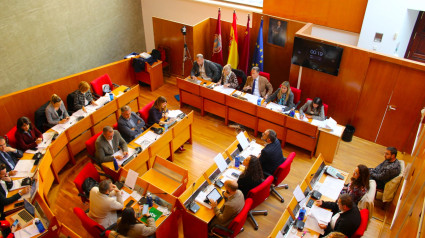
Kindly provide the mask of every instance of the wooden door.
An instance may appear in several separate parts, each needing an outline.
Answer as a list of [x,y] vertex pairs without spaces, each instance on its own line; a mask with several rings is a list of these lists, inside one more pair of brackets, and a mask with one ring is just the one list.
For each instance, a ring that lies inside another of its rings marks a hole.
[[391,93],[394,87],[400,67],[394,64],[377,60],[371,59],[366,76],[354,118],[352,123],[356,129],[355,135],[364,139],[375,142],[384,116],[387,105],[390,99]]
[[419,70],[415,71],[404,67],[401,67],[393,90],[391,98],[386,108],[386,113],[379,133],[376,142],[383,145],[395,147],[402,151],[410,153],[412,149],[419,123],[420,123],[421,115],[420,111],[425,105],[425,72]]
[[406,51],[405,58],[425,63],[425,21],[424,12],[420,12],[417,19],[415,26],[410,39],[408,47]]

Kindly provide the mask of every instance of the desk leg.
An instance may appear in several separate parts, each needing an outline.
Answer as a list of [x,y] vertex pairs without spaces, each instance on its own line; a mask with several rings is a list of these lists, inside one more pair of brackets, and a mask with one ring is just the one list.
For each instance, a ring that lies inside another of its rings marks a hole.
[[188,140],[191,145],[192,143],[192,124],[189,125],[189,130],[190,136],[189,140]]
[[174,152],[172,149],[173,148],[172,145],[172,141],[169,142],[170,157],[169,157],[171,162],[173,162],[173,158]]
[[184,107],[183,106],[182,100],[183,102],[182,97],[182,92],[181,91],[183,90],[179,89],[179,97],[180,101],[179,99],[180,104],[180,108]]
[[224,117],[225,121],[225,125],[228,126],[228,120],[229,122],[228,117],[228,106],[225,106],[225,119]]
[[201,116],[204,116],[205,114],[204,105],[204,101],[205,99],[201,97]]

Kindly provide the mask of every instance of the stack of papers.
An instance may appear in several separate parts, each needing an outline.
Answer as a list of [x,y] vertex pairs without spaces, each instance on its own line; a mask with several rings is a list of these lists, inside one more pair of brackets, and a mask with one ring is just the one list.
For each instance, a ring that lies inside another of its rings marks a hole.
[[46,132],[44,133],[43,134],[43,141],[39,144],[38,144],[37,148],[40,149],[44,149],[48,147],[51,143],[53,137],[55,133],[56,132]]
[[8,190],[11,191],[12,191],[20,189],[23,187],[26,187],[30,185],[24,186],[21,185],[21,184],[23,180],[23,177],[22,179],[12,180],[13,184],[12,188]]
[[32,224],[22,229],[18,230],[15,232],[14,233],[14,237],[18,238],[31,237],[35,236],[39,234],[41,234],[40,233],[37,228],[35,224]]
[[317,221],[321,224],[328,224],[331,220],[332,216],[332,212],[326,209],[313,205],[311,209],[310,210],[310,215],[314,216]]
[[128,155],[124,157],[124,156],[123,151],[121,150],[118,151],[113,154],[113,156],[115,156],[119,155],[125,158],[121,160],[117,160],[117,164],[120,166],[135,153],[135,150],[131,148],[128,148]]
[[211,205],[208,204],[203,201],[205,200],[207,195],[211,192],[214,187],[214,185],[209,185],[205,191],[200,191],[198,195],[195,199],[195,201],[210,209],[212,209]]
[[151,144],[158,139],[160,135],[158,135],[151,131],[149,131],[147,132],[134,141],[137,144],[141,146],[143,150],[144,150],[149,147],[150,143]]
[[273,102],[271,102],[267,104],[266,108],[271,110],[273,111],[282,112],[284,107],[281,105],[277,104]]
[[260,97],[247,93],[243,96],[248,100],[246,101],[248,101],[256,105],[257,105],[258,100]]
[[255,141],[251,141],[248,147],[241,152],[240,155],[245,158],[246,158],[251,155],[254,155],[258,157],[260,155],[262,148],[262,146],[261,145],[256,143]]
[[323,183],[324,184],[320,184],[320,188],[318,190],[322,195],[327,197],[334,201],[337,200],[344,185],[344,180],[334,178],[328,175]]
[[228,169],[224,172],[223,177],[221,180],[223,183],[228,180],[235,180],[239,179],[237,178],[231,174],[234,173],[235,173],[239,175],[242,173],[240,170],[234,169]]
[[[220,92],[224,94],[229,95],[236,90],[232,88],[226,88],[221,85],[219,86],[214,87],[213,91],[214,90]],[[243,92],[238,92],[241,93]]]
[[14,169],[18,173],[15,175],[10,177],[22,178],[27,177],[32,177],[32,175],[31,171],[35,162],[35,160],[19,160]]
[[74,116],[70,116],[68,121],[66,123],[62,124],[58,124],[54,126],[51,128],[59,134],[63,133],[64,131],[73,125],[74,125],[77,120],[77,117],[73,115]]
[[172,118],[176,118],[179,114],[184,113],[180,110],[169,110],[168,115],[168,117]]

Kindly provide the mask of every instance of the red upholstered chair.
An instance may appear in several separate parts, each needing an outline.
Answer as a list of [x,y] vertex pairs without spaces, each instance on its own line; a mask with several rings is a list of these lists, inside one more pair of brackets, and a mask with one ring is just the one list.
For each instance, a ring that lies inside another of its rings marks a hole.
[[16,130],[17,132],[17,128],[15,125],[11,130],[4,135],[5,140],[6,138],[6,143],[10,145],[11,147],[16,148],[16,144],[17,142],[15,136]]
[[82,225],[85,229],[92,237],[97,238],[102,238],[101,233],[105,231],[105,228],[101,225],[96,222],[89,217],[88,216],[81,208],[77,207],[76,206],[73,210],[75,215],[79,218],[82,224]]
[[251,208],[253,201],[251,198],[249,198],[245,200],[245,204],[243,208],[240,212],[230,223],[227,227],[219,226],[221,225],[216,225],[212,228],[211,232],[215,235],[219,237],[231,237],[231,238],[235,237],[241,232],[244,230],[243,227],[245,223],[248,214]]
[[[247,198],[251,198],[253,199],[253,203],[251,209],[255,208],[268,198],[270,194],[270,188],[272,183],[274,179],[273,176],[268,176],[265,181],[264,181],[259,185],[248,192]],[[258,224],[255,219],[253,215],[258,215],[260,214],[267,215],[267,210],[250,210],[248,215],[254,224],[254,229],[258,231]]]
[[288,189],[288,185],[286,184],[279,184],[286,178],[290,171],[291,165],[294,159],[296,154],[295,152],[291,152],[284,162],[278,167],[273,175],[274,179],[273,183],[271,187],[271,192],[277,196],[280,200],[282,204],[284,201],[283,197],[276,191],[276,188],[280,188],[282,187],[286,189]]
[[118,123],[115,123],[113,126],[114,131],[115,130],[118,130]]
[[367,228],[369,216],[369,210],[367,209],[363,209],[361,210],[360,211],[361,219],[361,223],[359,227],[356,231],[351,237],[352,238],[358,238],[362,237],[364,233]]
[[100,176],[98,172],[93,164],[89,162],[90,163],[87,163],[74,180],[74,183],[81,197],[83,203],[87,202],[88,200],[84,195],[84,191],[82,190],[82,186],[85,179],[89,177],[91,177],[98,182],[100,182]]
[[104,95],[102,87],[103,85],[108,84],[112,92],[114,86],[108,74],[106,74],[99,77],[91,82],[90,83],[92,87],[93,91],[96,96],[102,96]]
[[156,100],[154,100],[150,102],[139,110],[140,117],[145,121],[146,124],[149,116],[149,112],[155,101]]
[[102,131],[93,136],[88,140],[85,143],[87,151],[87,152],[89,155],[89,156],[93,162],[93,163],[97,164],[97,162],[95,158],[95,150],[96,152],[95,144],[96,140],[102,133]]
[[[323,103],[325,116],[327,116],[328,106],[327,104]],[[312,100],[314,99],[306,98],[306,102],[310,100]]]
[[270,74],[265,72],[259,72],[259,75],[267,78],[268,80],[269,82],[270,80]]
[[297,108],[299,101],[300,103],[301,95],[301,90],[293,87],[290,87],[292,92],[294,95],[294,103],[296,106]]
[[168,47],[164,46],[158,46],[158,50],[161,54],[161,58],[160,59],[162,62],[162,66],[163,70],[166,69],[167,69],[167,75],[170,76],[171,74],[171,68],[170,64],[168,60],[169,56],[168,57],[170,49]]

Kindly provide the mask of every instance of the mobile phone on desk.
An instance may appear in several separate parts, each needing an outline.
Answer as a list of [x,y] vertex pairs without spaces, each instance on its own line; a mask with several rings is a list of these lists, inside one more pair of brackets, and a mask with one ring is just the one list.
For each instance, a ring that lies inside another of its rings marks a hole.
[[143,215],[147,214],[149,209],[149,205],[148,204],[144,204],[143,206],[142,215]]
[[19,220],[17,219],[13,222],[12,226],[17,226],[19,222]]

